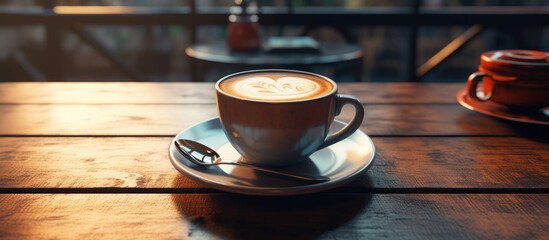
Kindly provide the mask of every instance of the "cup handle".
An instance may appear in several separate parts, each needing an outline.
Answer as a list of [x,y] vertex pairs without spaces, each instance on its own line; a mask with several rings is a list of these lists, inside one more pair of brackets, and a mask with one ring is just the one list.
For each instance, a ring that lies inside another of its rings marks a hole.
[[360,126],[363,120],[364,116],[364,109],[362,105],[358,99],[352,96],[348,95],[339,95],[339,93],[336,97],[336,105],[335,110],[336,116],[340,114],[342,109],[344,105],[348,104],[352,105],[355,109],[355,115],[351,121],[351,122],[337,132],[327,137],[323,144],[318,148],[320,149],[324,148],[333,144],[349,136],[357,130]]
[[493,93],[492,89],[486,96],[480,97],[477,94],[477,87],[480,81],[485,77],[491,78],[491,76],[486,74],[487,73],[480,72],[476,72],[472,74],[468,77],[466,88],[467,93],[472,99],[477,101],[484,102],[488,100],[492,97]]

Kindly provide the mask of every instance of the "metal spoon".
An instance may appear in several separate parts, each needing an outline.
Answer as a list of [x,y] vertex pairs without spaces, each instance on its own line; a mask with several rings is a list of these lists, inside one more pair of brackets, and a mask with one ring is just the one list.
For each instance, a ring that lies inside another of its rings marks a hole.
[[[330,178],[323,176],[309,176],[297,175],[285,172],[278,171],[273,169],[253,165],[235,160],[234,161],[228,160],[223,160],[217,152],[210,148],[202,144],[195,141],[184,139],[179,139],[175,141],[176,148],[182,153],[185,158],[194,163],[201,166],[213,166],[225,164],[228,165],[242,166],[265,172],[282,176],[294,179],[298,179],[315,183],[324,182],[330,180]],[[206,158],[209,161],[205,161]]]

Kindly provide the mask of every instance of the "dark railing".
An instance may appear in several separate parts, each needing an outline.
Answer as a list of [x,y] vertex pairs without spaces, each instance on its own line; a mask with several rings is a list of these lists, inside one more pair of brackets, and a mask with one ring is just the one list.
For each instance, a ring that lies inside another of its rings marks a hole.
[[[407,80],[418,81],[463,47],[476,36],[488,28],[498,29],[503,28],[542,27],[549,25],[549,7],[446,7],[442,8],[422,7],[419,0],[414,0],[411,7],[372,7],[357,9],[330,7],[278,7],[260,6],[259,13],[262,25],[304,25],[309,29],[321,26],[330,26],[340,30],[349,42],[354,40],[344,33],[349,27],[382,25],[383,26],[402,26],[410,29],[408,37]],[[196,31],[199,25],[227,25],[228,7],[197,7],[193,0],[189,7],[170,8],[166,7],[117,7],[113,6],[95,7],[87,7],[55,6],[55,1],[43,1],[42,7],[28,8],[0,8],[0,25],[17,25],[42,24],[46,26],[48,53],[49,57],[59,57],[61,53],[59,33],[60,29],[69,29],[100,53],[132,79],[138,81],[147,81],[145,77],[135,69],[121,61],[82,27],[88,25],[181,25],[190,29],[190,38],[192,43],[197,42]],[[450,25],[470,26],[467,30],[423,64],[416,64],[416,51],[418,43],[418,28],[428,26],[452,26]],[[59,75],[60,68],[53,61],[45,74],[47,79],[56,79]],[[37,72],[28,64],[21,64],[31,72]]]

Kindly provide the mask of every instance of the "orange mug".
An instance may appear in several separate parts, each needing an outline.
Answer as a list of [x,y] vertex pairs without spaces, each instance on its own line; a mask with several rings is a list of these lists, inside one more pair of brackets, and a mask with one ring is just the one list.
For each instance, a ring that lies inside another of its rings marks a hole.
[[[469,76],[466,87],[467,93],[471,99],[482,102],[486,101],[490,101],[510,107],[517,108],[537,109],[549,106],[549,53],[540,51],[522,50],[497,50],[483,53],[480,58],[480,64],[477,71]],[[481,81],[483,82],[482,87],[482,96],[478,95],[478,88]]]

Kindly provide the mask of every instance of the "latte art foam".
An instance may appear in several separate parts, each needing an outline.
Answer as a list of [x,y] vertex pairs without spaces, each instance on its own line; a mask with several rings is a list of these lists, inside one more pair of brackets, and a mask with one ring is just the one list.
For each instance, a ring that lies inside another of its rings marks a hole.
[[230,95],[250,100],[273,102],[296,101],[309,99],[324,95],[330,92],[334,87],[330,81],[314,76],[299,73],[283,72],[257,72],[247,74],[239,75],[223,80],[219,85],[222,91]]
[[240,94],[253,99],[264,100],[277,100],[300,99],[307,98],[316,94],[321,90],[319,84],[313,81],[307,79],[295,77],[283,77],[275,80],[267,77],[254,77],[240,80],[235,86],[235,90]]

